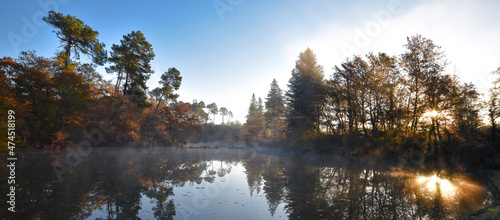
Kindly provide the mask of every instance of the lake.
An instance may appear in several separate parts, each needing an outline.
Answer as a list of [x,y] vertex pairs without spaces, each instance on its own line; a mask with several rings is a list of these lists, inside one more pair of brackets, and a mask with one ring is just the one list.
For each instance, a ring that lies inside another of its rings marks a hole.
[[[338,156],[312,155],[257,148],[242,149],[162,148],[143,149],[119,148],[94,148],[88,155],[72,158],[67,151],[34,150],[18,154],[16,173],[16,219],[236,219],[240,220],[247,219],[456,219],[473,212],[491,203],[492,197],[488,190],[471,177],[462,173],[446,174],[421,173],[415,170],[401,169],[392,167],[372,166],[357,159]],[[69,159],[70,165],[60,180],[56,175],[59,170],[53,168],[52,164],[67,164]],[[2,204],[1,215],[11,219],[6,204]],[[7,194],[7,181],[2,181],[2,193]],[[6,165],[2,164],[2,175],[7,176]]]

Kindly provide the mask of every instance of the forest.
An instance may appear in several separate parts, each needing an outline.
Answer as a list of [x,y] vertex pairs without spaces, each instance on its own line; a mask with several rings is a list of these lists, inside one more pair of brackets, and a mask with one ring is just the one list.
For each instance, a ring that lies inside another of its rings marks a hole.
[[[158,88],[150,89],[145,85],[153,72],[150,62],[155,58],[153,47],[139,30],[124,35],[119,45],[113,44],[108,52],[105,44],[99,41],[99,33],[76,17],[51,11],[42,19],[52,27],[62,49],[53,57],[41,57],[34,51],[23,51],[17,58],[7,57],[0,58],[0,112],[14,111],[17,125],[15,133],[17,149],[33,149],[42,148],[55,149],[73,147],[89,139],[94,147],[113,146],[159,147],[183,146],[199,142],[217,142],[274,147],[310,152],[393,158],[397,155],[409,156],[411,152],[420,151],[425,155],[445,155],[474,169],[493,163],[498,150],[497,124],[500,113],[500,68],[491,72],[497,77],[488,94],[481,94],[473,84],[461,82],[456,75],[444,74],[448,64],[444,51],[431,40],[420,35],[408,36],[402,55],[391,55],[381,52],[349,57],[330,70],[325,70],[318,62],[313,50],[308,48],[299,54],[286,89],[280,88],[276,79],[271,82],[269,91],[264,100],[252,94],[245,124],[230,121],[234,114],[227,108],[194,100],[190,103],[179,101],[177,92],[182,82],[181,72],[174,67],[168,68],[161,76]],[[115,75],[116,81],[106,80],[97,70],[98,66],[105,66],[106,73]],[[7,117],[0,118],[1,133],[7,133]],[[222,124],[215,124],[215,117],[219,113],[222,117]],[[88,64],[79,59],[82,54]],[[6,136],[0,136],[2,142],[6,142]]]

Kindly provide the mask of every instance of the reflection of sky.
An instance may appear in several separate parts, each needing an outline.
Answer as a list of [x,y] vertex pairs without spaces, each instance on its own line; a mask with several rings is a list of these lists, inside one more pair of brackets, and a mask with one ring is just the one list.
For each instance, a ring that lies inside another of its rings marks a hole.
[[[245,169],[241,163],[232,165],[231,173],[227,174],[223,177],[216,177],[215,181],[211,184],[205,181],[198,185],[191,186],[187,183],[184,187],[174,188],[174,200],[176,208],[176,217],[186,219],[264,219],[272,218],[268,210],[269,207],[262,188],[258,195],[255,191],[251,198],[246,178]],[[273,219],[287,219],[283,209],[283,203],[278,208]],[[219,169],[220,161],[214,161],[214,170]],[[210,166],[207,170],[211,170]],[[206,176],[205,172],[202,176]]]
[[[287,219],[287,215],[284,210],[284,202],[279,205],[274,216],[271,216],[268,205],[262,185],[258,194],[254,191],[251,197],[248,184],[246,177],[245,169],[242,163],[230,164],[223,162],[221,167],[226,168],[231,167],[231,172],[222,177],[215,175],[215,181],[211,183],[204,181],[200,184],[188,182],[182,187],[174,187],[174,196],[168,197],[167,201],[173,198],[176,209],[175,219],[202,219],[206,220],[215,219],[236,219],[240,220],[249,219]],[[141,219],[155,219],[152,209],[156,201],[149,198],[142,194],[141,203],[142,208],[139,212]],[[220,169],[221,161],[215,161],[209,162],[206,170],[202,173],[201,177],[207,176],[207,172],[212,170],[212,163],[214,172]],[[94,210],[92,214],[88,219],[103,218],[108,217],[105,211],[107,206],[103,205],[102,210]]]

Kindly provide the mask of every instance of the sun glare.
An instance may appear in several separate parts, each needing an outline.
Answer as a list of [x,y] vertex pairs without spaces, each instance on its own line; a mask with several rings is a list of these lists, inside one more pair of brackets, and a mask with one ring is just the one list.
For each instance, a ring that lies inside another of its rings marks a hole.
[[426,117],[435,118],[438,114],[439,113],[435,110],[429,110],[425,112],[422,116],[422,117]]
[[435,175],[434,175],[430,177],[421,176],[416,179],[417,183],[422,186],[427,190],[432,191],[430,192],[435,192],[439,189],[440,193],[443,195],[449,195],[456,191],[456,188],[449,180],[438,177],[436,173]]
[[424,123],[430,123],[434,120],[438,120],[444,122],[450,122],[454,119],[453,118],[450,112],[445,110],[446,111],[439,111],[432,109],[430,109],[424,112],[419,120]]

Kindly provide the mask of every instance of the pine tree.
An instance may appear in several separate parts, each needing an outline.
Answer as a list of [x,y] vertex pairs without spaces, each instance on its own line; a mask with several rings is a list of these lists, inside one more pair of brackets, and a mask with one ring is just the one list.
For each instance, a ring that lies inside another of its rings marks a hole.
[[215,123],[215,117],[217,113],[218,115],[219,110],[217,105],[214,101],[214,103],[208,104],[207,107],[209,109],[209,113],[213,114],[214,116],[213,123]]
[[228,109],[224,107],[221,107],[219,110],[220,115],[222,116],[222,120],[221,124],[224,124],[224,117],[228,115]]
[[246,125],[248,134],[248,138],[251,140],[255,140],[259,138],[259,137],[263,131],[264,127],[263,112],[263,108],[262,101],[259,97],[259,101],[256,100],[255,95],[253,93],[252,97],[247,117]]
[[64,16],[63,14],[52,11],[49,11],[49,16],[41,18],[47,23],[57,29],[59,29],[56,33],[62,44],[64,49],[59,55],[64,59],[65,66],[69,65],[72,51],[74,56],[79,60],[79,52],[89,55],[95,64],[102,65],[106,62],[107,56],[107,51],[104,50],[105,44],[100,42],[97,38],[99,32],[95,31],[79,19],[73,16],[69,15]]
[[266,111],[264,115],[265,117],[266,132],[269,137],[283,137],[285,130],[285,111],[284,98],[281,90],[275,78],[273,80],[265,102]]
[[163,73],[159,82],[161,86],[154,89],[150,92],[150,96],[156,100],[157,104],[155,111],[155,114],[158,110],[160,105],[163,103],[167,104],[168,101],[176,101],[179,95],[173,92],[178,90],[181,84],[182,80],[182,76],[180,76],[180,72],[174,67],[168,69],[168,71]]
[[124,35],[120,45],[113,45],[111,54],[109,59],[113,64],[105,70],[109,73],[115,72],[118,74],[117,87],[120,87],[120,81],[125,77],[124,81],[123,94],[131,97],[134,103],[141,107],[149,106],[146,100],[146,92],[147,88],[146,83],[152,73],[154,72],[151,68],[150,62],[153,60],[155,55],[151,44],[146,39],[141,31],[132,31],[129,35]]
[[316,56],[309,47],[305,51],[300,53],[299,58],[296,62],[296,66],[292,71],[292,76],[289,81],[289,90],[286,94],[288,101],[287,123],[288,135],[293,136],[311,135],[320,131],[319,127],[321,112],[321,108],[325,101],[325,88],[323,80],[323,70],[321,65],[317,64]]

